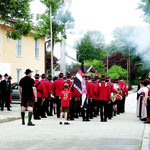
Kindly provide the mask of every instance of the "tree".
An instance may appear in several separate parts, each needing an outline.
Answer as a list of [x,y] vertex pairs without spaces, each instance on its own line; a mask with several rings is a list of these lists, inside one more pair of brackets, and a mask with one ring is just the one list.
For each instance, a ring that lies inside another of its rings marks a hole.
[[[50,70],[51,68],[51,53],[50,52],[46,52],[46,70]],[[54,55],[53,57],[53,63],[55,67],[56,67],[58,60]]]
[[103,61],[94,59],[93,61],[86,60],[84,63],[86,67],[86,65],[92,65],[95,69],[97,71],[100,73],[104,72],[106,69],[105,65],[104,65]]
[[[54,47],[54,43],[61,42],[62,40],[62,38],[67,38],[66,35],[66,33],[64,31],[65,26],[69,27],[70,24],[73,24],[74,20],[72,17],[70,12],[68,11],[63,12],[64,2],[63,0],[41,0],[42,3],[46,6],[46,10],[45,13],[40,15],[40,14],[37,15],[37,19],[38,21],[36,31],[34,35],[35,39],[42,38],[40,37],[45,37],[50,38],[50,5],[52,8],[52,16],[53,20],[52,24],[53,28],[52,27],[53,44],[52,46]],[[62,36],[60,38],[60,32]]]
[[27,36],[30,32],[32,28],[32,16],[30,12],[30,2],[33,0],[1,0],[0,3],[0,21],[1,21],[5,24],[9,24],[12,28],[12,30],[8,30],[7,35],[10,38],[15,39],[13,40],[20,39],[21,39],[22,36]]
[[141,3],[140,3],[138,8],[142,10],[144,13],[144,21],[148,23],[150,23],[150,1],[148,0],[141,0]]
[[[127,64],[128,58],[126,58],[126,56],[121,52],[117,52],[113,54],[108,57],[108,63],[109,61],[108,66],[108,68],[110,68],[114,66],[115,65],[120,66],[124,69],[127,70]],[[135,70],[133,62],[131,60],[130,64],[131,62],[130,67],[131,65],[131,79],[133,80],[135,77]],[[107,63],[107,57],[103,59],[104,64],[106,65]]]
[[96,31],[91,31],[87,32],[81,40],[77,42],[76,46],[75,46],[78,51],[78,58],[80,62],[87,60],[90,60],[91,61],[95,59],[99,60],[103,58],[105,57],[103,56],[107,56],[106,55],[104,51],[104,38],[102,34],[100,32]]
[[109,69],[109,76],[110,76],[112,80],[117,79],[119,78],[117,77],[123,76],[125,80],[126,78],[127,80],[127,70],[123,69],[121,66],[115,65],[113,66]]

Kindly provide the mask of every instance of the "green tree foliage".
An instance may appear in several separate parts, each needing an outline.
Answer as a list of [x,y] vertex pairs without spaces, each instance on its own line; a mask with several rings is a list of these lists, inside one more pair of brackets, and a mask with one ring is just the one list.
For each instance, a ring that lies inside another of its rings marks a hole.
[[30,32],[32,28],[32,24],[31,26],[32,20],[32,16],[30,12],[30,2],[33,0],[1,0],[0,3],[0,21],[4,23],[4,24],[8,24],[13,28],[12,32],[10,29],[7,33],[7,36],[15,40],[17,39],[21,39],[22,36],[27,36]]
[[99,60],[105,57],[106,55],[106,53],[104,51],[104,37],[100,32],[96,31],[90,31],[88,32],[87,32],[81,40],[77,42],[76,46],[75,46],[78,51],[78,58],[80,62],[87,60],[90,60],[91,61],[95,59]]
[[97,71],[100,73],[104,72],[106,69],[105,65],[104,65],[103,61],[94,59],[93,61],[86,60],[84,63],[85,67],[87,65],[92,65],[95,69]]
[[[46,10],[45,13],[37,15],[37,19],[38,21],[36,31],[34,35],[35,39],[37,39],[41,37],[45,37],[50,38],[50,5],[52,8],[52,16],[53,20],[52,24],[53,28],[52,32],[53,38],[53,45],[54,47],[54,43],[61,42],[62,40],[62,38],[67,38],[66,35],[65,30],[63,29],[67,29],[72,25],[73,27],[74,20],[69,11],[64,11],[64,1],[62,0],[41,0],[42,3],[46,6]],[[60,34],[62,35],[60,38]]]
[[142,10],[144,13],[144,21],[148,23],[150,23],[150,0],[141,0],[141,1],[138,8]]
[[117,79],[119,78],[117,77],[123,76],[125,80],[126,78],[127,80],[127,70],[124,69],[120,66],[115,65],[113,66],[109,69],[109,76],[110,76],[112,80]]

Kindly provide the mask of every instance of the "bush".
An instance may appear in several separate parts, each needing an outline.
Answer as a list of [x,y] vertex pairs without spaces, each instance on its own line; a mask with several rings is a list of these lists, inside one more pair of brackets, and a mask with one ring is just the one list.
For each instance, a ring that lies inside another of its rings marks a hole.
[[123,76],[126,81],[127,77],[127,70],[123,69],[121,66],[115,65],[113,66],[109,69],[109,75],[111,78],[112,79],[117,79],[118,77]]

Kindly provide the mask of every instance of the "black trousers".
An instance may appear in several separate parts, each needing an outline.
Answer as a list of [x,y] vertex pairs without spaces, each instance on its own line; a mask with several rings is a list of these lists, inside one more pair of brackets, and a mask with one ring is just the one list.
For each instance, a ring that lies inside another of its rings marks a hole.
[[90,118],[93,118],[94,114],[93,115],[94,111],[94,100],[93,99],[89,99],[89,112]]
[[109,105],[108,103],[108,117],[110,120],[113,116],[113,102],[111,101]]
[[107,120],[108,114],[108,101],[103,100],[99,100],[100,116],[101,120],[101,121],[106,120]]
[[44,102],[42,103],[41,110],[41,116],[45,116],[47,112],[48,108],[47,104],[48,105],[49,98],[46,98]]
[[5,104],[8,110],[9,108],[10,110],[10,93],[4,93],[6,94],[2,96],[2,101],[1,110],[4,110],[4,102]]
[[41,108],[42,102],[42,98],[37,98],[37,102],[34,102],[34,106],[33,110],[34,118],[37,118],[41,116]]
[[150,117],[150,98],[148,98],[147,103],[147,117]]
[[89,106],[87,104],[85,108],[84,106],[82,109],[82,117],[84,121],[87,120],[89,120]]
[[57,110],[57,115],[58,119],[60,116],[60,112],[61,102],[61,98],[60,100],[58,96],[56,96],[56,100]]
[[69,114],[70,115],[68,115],[70,119],[74,119],[75,105],[75,97],[73,97],[70,101]]
[[81,112],[81,106],[80,108],[81,102],[79,101],[75,101],[74,109],[74,113],[77,118]]
[[50,115],[53,115],[53,109],[54,105],[53,107],[54,103],[54,98],[51,98],[50,101]]
[[126,97],[124,95],[123,98],[120,103],[121,111],[120,109],[121,113],[123,113],[125,112],[125,103]]
[[140,96],[140,100],[139,104],[140,102],[139,111],[139,118],[141,118],[142,110],[142,104],[143,96]]

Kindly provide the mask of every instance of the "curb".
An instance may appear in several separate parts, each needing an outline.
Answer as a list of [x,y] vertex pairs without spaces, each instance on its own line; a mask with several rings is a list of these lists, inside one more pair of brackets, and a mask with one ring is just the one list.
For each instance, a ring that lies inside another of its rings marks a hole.
[[13,117],[9,118],[9,117],[5,119],[1,119],[0,122],[0,123],[4,123],[13,121],[21,119],[21,117]]
[[145,125],[145,126],[143,138],[142,143],[141,150],[150,150],[150,125],[148,124]]

